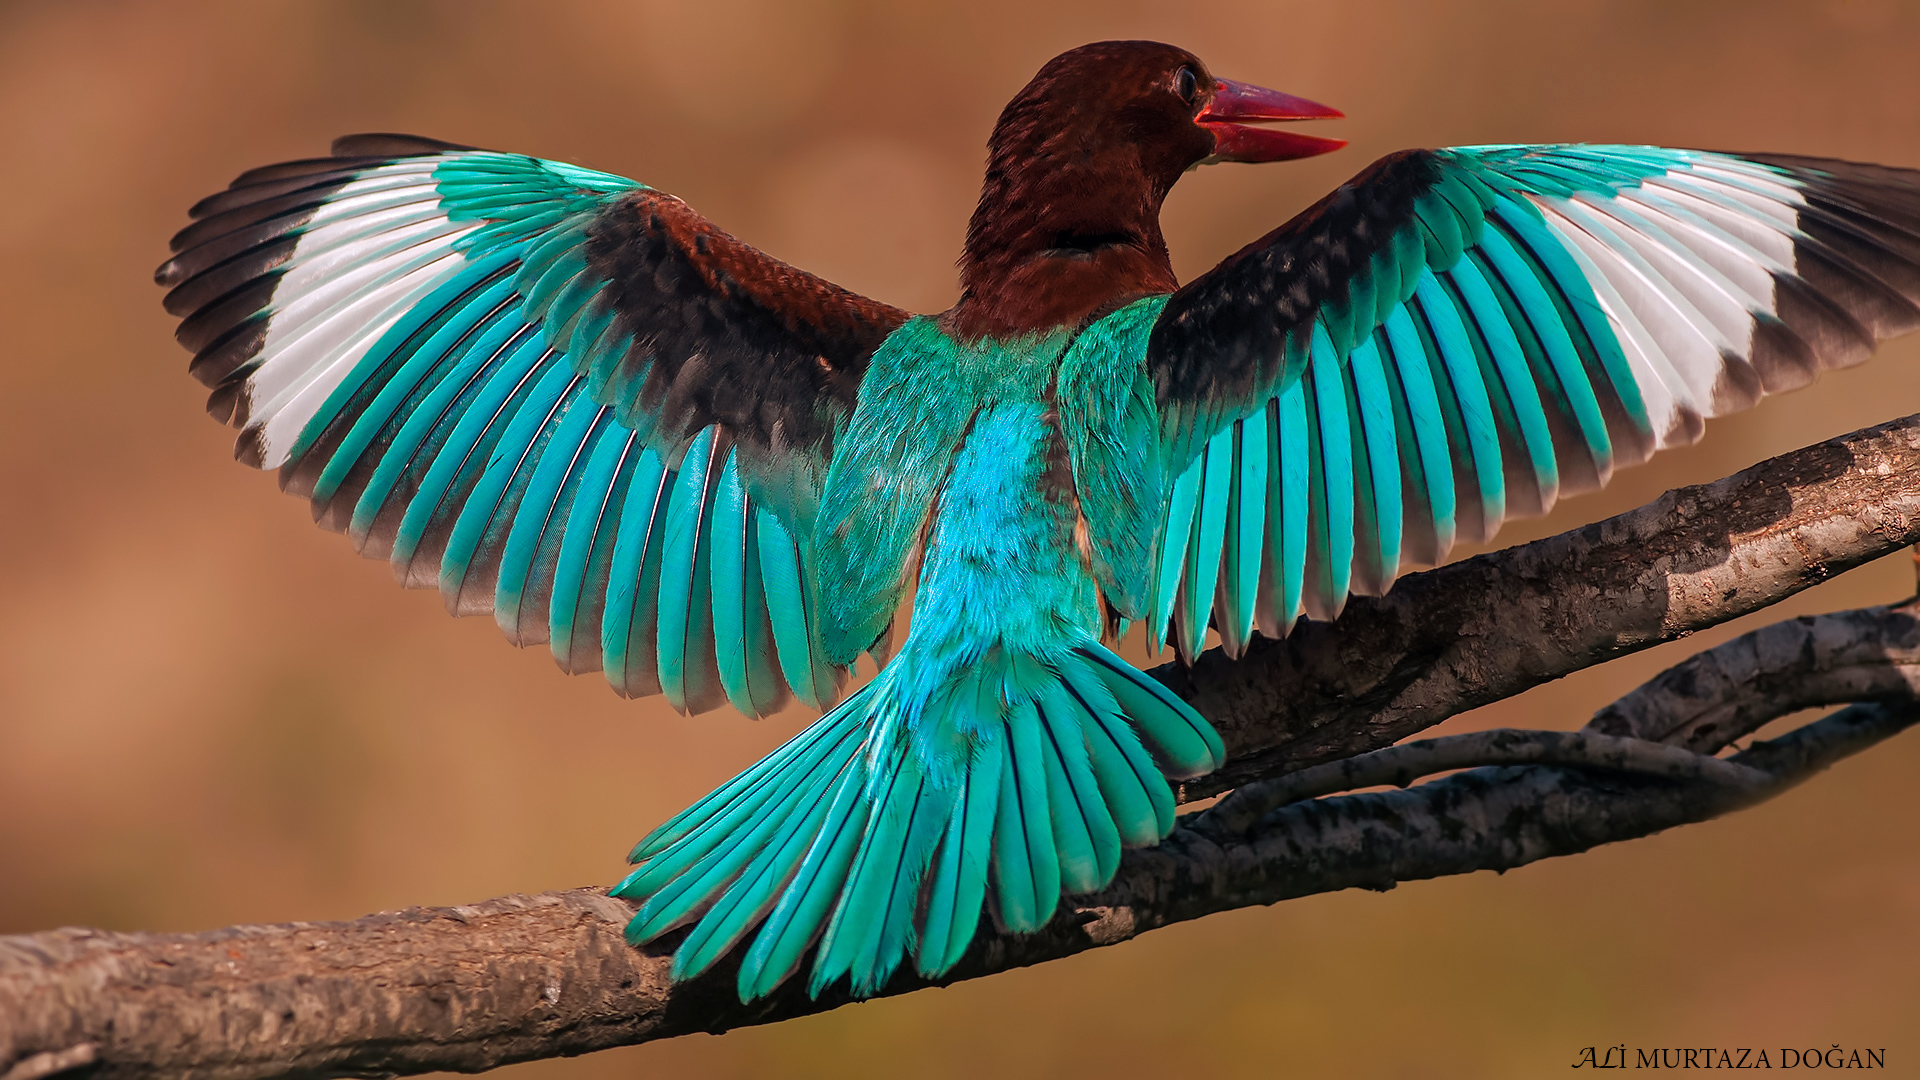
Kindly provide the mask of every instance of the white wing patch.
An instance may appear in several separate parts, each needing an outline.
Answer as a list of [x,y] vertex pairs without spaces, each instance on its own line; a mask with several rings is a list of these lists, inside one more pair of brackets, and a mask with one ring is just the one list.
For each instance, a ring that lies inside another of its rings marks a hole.
[[1690,164],[1615,193],[1579,192],[1570,197],[1529,194],[1552,230],[1576,254],[1627,356],[1656,434],[1655,450],[1696,441],[1704,432],[1704,420],[1750,407],[1763,392],[1750,366],[1759,320],[1777,318],[1777,277],[1794,274],[1794,246],[1805,196],[1798,188],[1752,163],[1699,154]]
[[422,298],[458,274],[466,264],[458,243],[481,224],[450,222],[442,209],[433,178],[432,159],[379,166],[343,187],[315,212],[295,244],[268,306],[265,338],[239,396],[236,417],[243,426],[242,446],[252,446],[263,469],[284,465],[304,429],[357,362]]

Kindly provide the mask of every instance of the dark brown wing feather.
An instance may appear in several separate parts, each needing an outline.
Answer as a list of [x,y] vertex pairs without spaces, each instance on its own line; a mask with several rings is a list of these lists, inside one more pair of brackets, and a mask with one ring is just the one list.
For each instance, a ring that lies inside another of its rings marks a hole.
[[626,197],[606,209],[592,227],[587,246],[589,271],[607,282],[608,295],[635,344],[615,371],[604,399],[618,407],[622,421],[643,429],[651,424],[663,438],[678,443],[709,424],[721,424],[739,444],[769,453],[797,447],[818,447],[831,438],[832,428],[853,409],[869,357],[884,339],[909,317],[907,312],[853,293],[771,257],[725,233],[674,196],[646,190]]

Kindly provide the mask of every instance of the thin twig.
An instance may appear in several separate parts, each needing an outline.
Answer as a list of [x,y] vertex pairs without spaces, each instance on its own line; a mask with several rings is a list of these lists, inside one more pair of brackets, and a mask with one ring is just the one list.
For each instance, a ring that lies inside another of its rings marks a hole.
[[1697,781],[1736,790],[1756,790],[1772,780],[1768,773],[1678,747],[1641,739],[1588,732],[1496,729],[1412,742],[1313,767],[1236,789],[1195,817],[1192,827],[1211,835],[1226,837],[1246,834],[1262,817],[1287,804],[1360,788],[1385,785],[1404,787],[1423,777],[1445,771],[1487,766],[1532,764],[1608,770],[1681,781]]

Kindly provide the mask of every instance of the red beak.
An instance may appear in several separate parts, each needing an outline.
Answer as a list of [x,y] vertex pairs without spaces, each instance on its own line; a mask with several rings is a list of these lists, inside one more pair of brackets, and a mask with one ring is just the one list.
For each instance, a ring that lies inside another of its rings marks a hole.
[[1226,161],[1252,163],[1298,159],[1331,152],[1347,145],[1345,140],[1323,138],[1250,125],[1275,122],[1344,117],[1339,110],[1289,94],[1231,80],[1218,79],[1214,96],[1197,116],[1196,121],[1215,135],[1216,150],[1200,164]]

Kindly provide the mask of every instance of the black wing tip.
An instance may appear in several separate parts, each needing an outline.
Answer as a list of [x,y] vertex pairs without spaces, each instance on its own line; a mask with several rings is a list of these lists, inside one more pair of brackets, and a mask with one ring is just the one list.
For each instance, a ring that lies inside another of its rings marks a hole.
[[242,173],[230,182],[229,189],[242,188],[258,184],[295,179],[316,174],[331,172],[355,166],[369,166],[382,163],[386,159],[375,157],[345,158],[341,157],[320,157],[281,162],[259,166]]
[[235,381],[216,386],[210,393],[205,404],[205,410],[210,417],[222,425],[231,425],[236,412],[238,399],[245,386],[242,382]]
[[1834,158],[1767,151],[1708,151],[1788,170],[1822,173],[1837,177],[1907,185],[1920,185],[1920,170],[1910,166],[1899,166],[1841,158]]
[[267,449],[264,434],[257,428],[250,428],[243,431],[237,439],[234,448],[234,456],[237,461],[252,468],[261,469],[265,467]]
[[[462,144],[409,134],[376,132],[345,135],[332,141],[328,156],[298,159],[258,166],[242,173],[231,181],[227,188],[233,189],[358,166],[375,166],[394,159],[473,150],[478,148]],[[218,198],[222,192],[201,200],[202,204]]]
[[338,158],[398,158],[422,156],[451,152],[470,151],[477,147],[427,137],[398,133],[375,132],[345,135],[334,140],[330,148],[332,156]]

